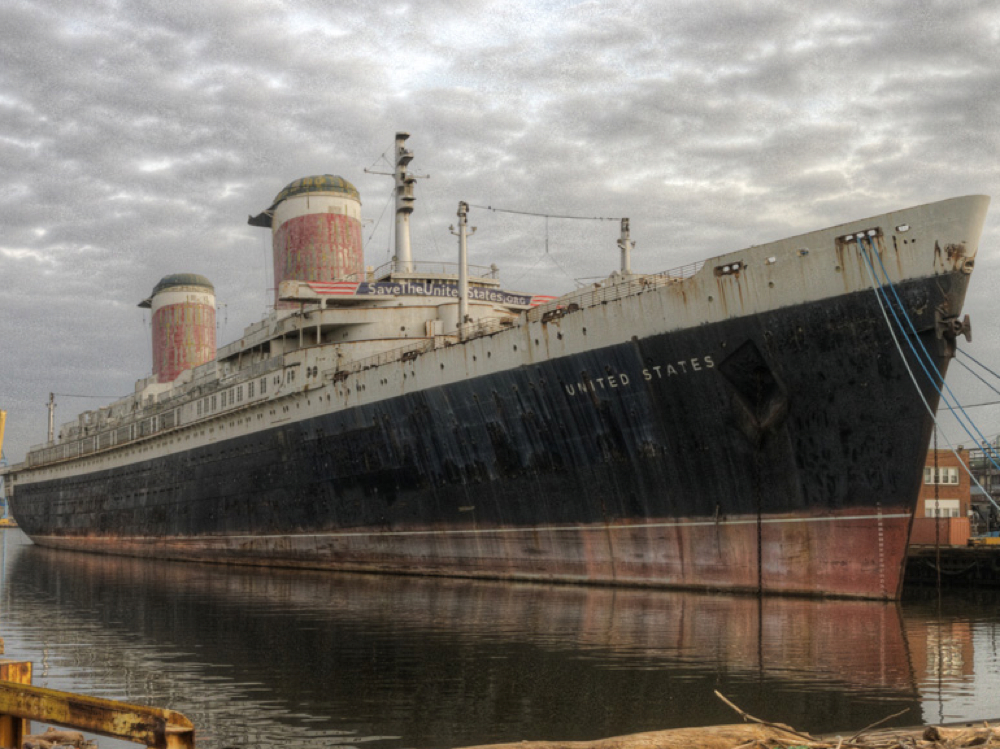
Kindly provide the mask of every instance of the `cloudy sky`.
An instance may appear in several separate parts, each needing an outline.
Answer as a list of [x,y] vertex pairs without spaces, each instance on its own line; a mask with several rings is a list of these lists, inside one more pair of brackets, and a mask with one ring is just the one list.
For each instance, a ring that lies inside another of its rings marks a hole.
[[[360,188],[365,216],[366,264],[380,265],[389,259],[390,180],[362,170],[385,168],[396,130],[410,131],[418,182],[413,245],[417,259],[452,261],[457,250],[448,229],[459,200],[511,209],[632,219],[635,270],[655,272],[742,247],[888,210],[962,194],[1000,194],[1000,11],[995,0],[816,2],[638,0],[634,2],[425,0],[421,2],[326,0],[174,0],[154,3],[107,0],[4,0],[0,9],[0,408],[8,411],[6,455],[13,462],[45,438],[47,393],[58,392],[57,424],[126,393],[151,370],[148,312],[135,307],[164,274],[198,272],[214,281],[220,305],[220,346],[268,311],[269,232],[246,225],[290,180],[310,174],[337,173]],[[616,223],[545,220],[474,211],[470,262],[500,264],[506,287],[535,292],[568,292],[580,278],[605,274],[618,264]],[[1000,327],[993,292],[1000,282],[1000,204],[993,205],[969,301],[976,339],[967,350],[1000,369]],[[952,380],[970,404],[1000,398],[959,371]],[[976,410],[985,432],[1000,433],[1000,409]]]

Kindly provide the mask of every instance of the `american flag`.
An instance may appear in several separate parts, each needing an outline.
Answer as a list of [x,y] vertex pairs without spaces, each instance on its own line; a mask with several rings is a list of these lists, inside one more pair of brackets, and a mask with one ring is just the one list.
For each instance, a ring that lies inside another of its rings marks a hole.
[[536,295],[531,297],[530,306],[533,307],[538,306],[550,302],[560,297],[556,296]]
[[337,295],[342,296],[355,295],[360,284],[359,282],[342,281],[322,282],[313,281],[308,283],[309,287],[318,294],[325,295]]

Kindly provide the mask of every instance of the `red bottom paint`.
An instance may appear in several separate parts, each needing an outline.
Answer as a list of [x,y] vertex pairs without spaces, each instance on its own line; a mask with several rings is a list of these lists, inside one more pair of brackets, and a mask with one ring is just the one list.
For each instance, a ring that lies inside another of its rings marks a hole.
[[425,528],[390,531],[367,529],[293,535],[180,537],[176,538],[35,536],[35,541],[42,546],[115,554],[246,565],[336,569],[354,571],[685,588],[825,596],[893,599],[900,593],[911,516],[899,508],[809,516],[728,517],[717,520],[668,520],[633,524],[512,528]]

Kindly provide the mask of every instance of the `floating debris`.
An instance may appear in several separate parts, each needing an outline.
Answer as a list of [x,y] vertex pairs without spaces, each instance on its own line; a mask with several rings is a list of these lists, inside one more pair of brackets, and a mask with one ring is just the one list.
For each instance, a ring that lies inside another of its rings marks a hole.
[[985,721],[981,727],[973,726],[954,728],[931,726],[912,729],[873,729],[907,712],[894,713],[866,727],[849,737],[816,737],[783,724],[765,721],[748,714],[716,691],[718,697],[744,718],[744,724],[674,729],[633,734],[590,741],[526,741],[470,747],[464,749],[964,749],[968,747],[989,746],[994,743],[995,730]]
[[97,742],[85,739],[83,734],[75,731],[54,729],[49,727],[44,734],[24,736],[21,743],[21,749],[97,749]]

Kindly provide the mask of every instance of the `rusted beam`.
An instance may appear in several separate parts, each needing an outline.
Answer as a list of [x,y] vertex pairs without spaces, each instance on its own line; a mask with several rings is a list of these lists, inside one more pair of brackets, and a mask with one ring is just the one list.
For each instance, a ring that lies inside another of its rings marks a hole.
[[[4,713],[0,713],[0,747],[20,747],[24,736],[30,734],[30,725],[29,721]],[[32,662],[0,658],[0,680],[28,686],[32,680]]]
[[115,701],[70,693],[39,687],[0,681],[0,715],[29,720],[35,720],[141,744],[156,749],[194,749],[194,728],[190,720],[180,713],[165,709],[133,705]]

